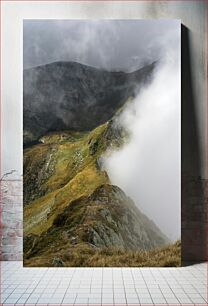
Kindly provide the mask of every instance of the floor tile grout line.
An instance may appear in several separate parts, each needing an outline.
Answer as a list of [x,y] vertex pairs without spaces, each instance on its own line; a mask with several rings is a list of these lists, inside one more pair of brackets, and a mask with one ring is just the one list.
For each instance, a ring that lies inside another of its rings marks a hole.
[[[73,305],[76,305],[76,301],[78,297],[78,293],[77,292],[75,300]],[[80,270],[78,267],[78,270],[75,270],[75,276],[77,271],[81,271],[82,272],[81,275],[83,275],[83,270]],[[81,284],[81,280],[79,281],[79,285],[78,289],[80,289]],[[87,302],[87,304],[88,304],[88,303]],[[78,305],[78,304],[77,303],[77,305]]]
[[[168,304],[166,298],[164,296],[163,292],[161,290],[159,285],[157,284],[160,291],[166,303],[167,304]],[[155,277],[154,272],[153,274],[151,270],[151,272],[153,277],[156,283],[157,283],[157,281]],[[154,304],[154,299],[152,299],[153,301]],[[159,273],[161,274],[160,270]]]
[[[181,305],[181,304],[174,292],[170,286],[170,285],[166,280],[166,283],[170,289],[177,301],[178,301],[179,305]],[[161,291],[163,295],[165,300],[166,300],[167,304],[168,304],[167,300],[164,295],[162,291]],[[161,271],[158,272],[162,275]],[[171,272],[170,273],[171,275]],[[164,277],[164,276],[163,275],[163,277]],[[159,285],[159,287],[160,287],[160,286]]]
[[[194,306],[195,304],[195,303],[192,299],[190,295],[190,293],[188,293],[185,291],[183,286],[181,286],[181,288],[184,292],[184,293],[193,304]],[[200,296],[204,301],[206,304],[206,302],[202,295],[198,292],[198,296],[199,294]],[[193,289],[197,291],[199,290],[196,290],[195,286],[193,284],[189,284],[192,285]],[[187,280],[186,277],[185,279]],[[191,274],[193,274],[192,272]]]
[[[183,288],[180,284],[180,283],[177,282],[179,281],[175,278],[175,276],[172,277],[175,279],[176,279],[176,281],[180,287],[182,290],[183,292],[184,290],[184,294],[188,297],[189,301],[190,299],[186,293]],[[168,284],[170,288],[176,297],[177,300],[179,300],[177,297],[174,291],[172,289],[174,288],[171,288],[169,284]],[[171,272],[171,274],[172,274],[172,273]],[[180,302],[181,301],[179,301],[179,302]]]
[[3,303],[7,301],[7,300],[12,294],[15,290],[15,287],[12,292],[3,300]]
[[[36,285],[36,286],[33,291],[34,292],[40,282],[41,282],[42,278],[42,277],[41,277]],[[46,269],[44,274],[43,274],[43,278],[46,273],[47,273],[48,269]],[[28,299],[25,301],[25,305],[26,303],[29,298],[28,296]],[[20,300],[19,298],[17,302]],[[39,301],[40,296],[38,299]],[[24,267],[23,268],[24,270]]]
[[[75,270],[73,270],[72,276],[70,280],[69,284],[67,288],[68,289],[69,289],[71,281],[72,281],[73,277],[74,273],[75,275]],[[66,295],[67,290],[66,290],[65,294],[64,294],[62,302],[63,302]],[[75,302],[76,298],[76,296],[74,300]],[[76,295],[77,297],[77,292]]]
[[122,284],[123,283],[124,290],[126,303],[127,305],[127,301],[126,290],[124,281],[123,272],[125,268],[121,268]]
[[103,290],[104,286],[103,288],[104,281],[103,283],[104,274],[103,267],[101,270],[102,279],[101,277],[101,305],[103,305]]
[[141,305],[140,300],[138,293],[136,289],[135,283],[135,279],[132,268],[131,271],[130,269],[133,280],[134,286],[134,287],[139,303],[139,305]]
[[141,273],[146,286],[149,293],[150,297],[152,301],[153,306],[154,304],[154,300],[153,302],[152,296],[147,285],[146,281],[142,272],[142,271],[141,269]]
[[[139,268],[135,270],[132,268],[113,268],[109,270],[112,276],[112,287],[115,288],[118,293],[121,286],[126,298],[126,303],[129,304],[127,298],[127,288],[136,290],[136,284],[142,282],[149,293],[149,296],[153,299],[149,289],[153,288],[159,289],[160,295],[166,300],[167,304],[165,305],[170,305],[166,299],[165,294],[162,289],[164,284],[164,288],[168,288],[175,298],[178,299],[177,290],[179,290],[192,301],[190,294],[185,290],[186,286],[195,290],[197,287],[197,281],[201,279],[200,284],[200,288],[204,288],[203,274],[204,266],[194,266],[187,269],[173,268]],[[24,305],[28,299],[41,282],[40,291],[45,292],[51,286],[46,286],[47,281],[50,281],[58,272],[58,280],[55,284],[55,289],[62,289],[65,291],[62,295],[62,303],[76,272],[76,293],[80,289],[84,289],[84,285],[88,279],[87,274],[89,271],[90,288],[90,292],[92,292],[92,281],[95,274],[95,270],[86,269],[70,270],[70,274],[66,269],[61,272],[58,268],[51,271],[48,268],[41,271],[41,274],[39,274],[40,269],[33,273],[31,272],[27,276],[23,286],[23,294],[28,294],[28,298],[26,299]],[[21,277],[24,277],[24,272],[27,273],[29,269],[23,271],[23,267],[16,264],[18,263],[14,263],[10,266],[5,264],[4,272],[7,276],[13,274],[9,271],[16,271],[12,280],[6,287],[13,291],[21,286]],[[198,294],[199,302],[195,301],[192,305],[206,305],[201,303],[205,300],[196,290],[193,294]],[[105,268],[102,268],[102,281],[101,288],[103,293],[104,284],[103,284]],[[29,278],[35,276],[34,287],[29,284]],[[66,286],[63,286],[63,279],[68,277],[71,277]],[[175,287],[176,291],[170,288],[172,280]],[[83,274],[84,282],[81,284],[80,280]],[[187,278],[194,275],[194,276],[189,279]],[[183,281],[185,282],[185,286],[183,286]],[[114,285],[116,280],[117,286]],[[191,283],[193,279],[195,283]],[[37,305],[41,305],[38,301]],[[150,305],[154,305],[154,302]]]

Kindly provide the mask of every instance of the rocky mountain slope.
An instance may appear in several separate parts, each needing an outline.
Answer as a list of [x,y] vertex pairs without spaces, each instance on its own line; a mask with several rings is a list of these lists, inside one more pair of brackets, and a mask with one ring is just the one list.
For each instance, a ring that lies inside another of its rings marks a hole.
[[110,72],[98,69],[74,62],[56,62],[49,64],[24,70],[23,79],[24,123],[24,145],[36,141],[40,136],[44,135],[49,131],[65,130],[88,131],[104,123],[112,117],[117,109],[123,105],[129,96],[134,96],[135,92],[139,90],[141,86],[151,78],[155,63],[146,66],[141,69],[131,73],[117,72]]
[[[24,71],[24,229],[24,265],[29,266],[108,266],[124,264],[127,254],[131,261],[127,261],[129,266],[149,264],[149,256],[154,256],[154,265],[159,261],[165,265],[173,261],[176,266],[179,261],[179,245],[156,251],[169,244],[169,240],[160,230],[155,223],[142,213],[139,209],[138,203],[134,203],[118,186],[112,185],[102,163],[102,156],[112,150],[118,149],[128,141],[128,134],[120,125],[117,119],[118,115],[144,83],[150,81],[154,68],[154,63],[132,73],[116,72],[108,72],[76,63],[66,62],[59,62],[30,69]],[[168,263],[165,258],[168,254]],[[109,255],[110,259],[105,257]]]
[[102,169],[101,156],[109,147],[114,148],[121,146],[126,140],[127,134],[119,127],[114,125],[115,121],[111,120],[89,132],[77,132],[67,131],[50,133],[40,138],[40,143],[24,150],[24,257],[26,265],[31,265],[34,259],[41,265],[41,258],[51,258],[51,266],[54,258],[58,258],[62,261],[62,253],[79,251],[83,246],[95,250],[112,247],[117,247],[124,250],[151,250],[168,244],[169,240],[152,221],[148,219],[119,187],[111,185],[107,173]]
[[[135,250],[140,249],[144,250],[153,249],[160,246],[164,246],[164,241],[168,242],[167,238],[160,231],[155,224],[139,211],[131,199],[127,197],[123,191],[119,187],[108,184],[104,184],[97,187],[89,196],[82,196],[75,200],[70,202],[65,208],[54,220],[49,230],[42,235],[40,239],[36,239],[37,244],[35,244],[34,253],[36,254],[39,248],[40,253],[44,253],[48,246],[50,240],[50,249],[53,245],[55,250],[60,243],[63,232],[68,238],[68,242],[74,245],[83,242],[91,245],[96,248],[103,247],[116,246],[125,249]],[[32,254],[32,250],[30,250],[30,255]]]

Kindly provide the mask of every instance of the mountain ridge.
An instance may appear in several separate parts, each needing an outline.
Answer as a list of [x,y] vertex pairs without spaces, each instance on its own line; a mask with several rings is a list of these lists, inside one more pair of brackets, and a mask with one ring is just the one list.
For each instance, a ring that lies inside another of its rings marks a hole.
[[132,71],[124,71],[124,69],[120,68],[120,69],[118,68],[113,70],[107,69],[100,67],[93,66],[85,63],[83,63],[76,61],[64,61],[56,60],[58,61],[54,61],[44,64],[40,64],[36,66],[26,67],[28,68],[23,68],[23,72],[28,70],[33,69],[40,68],[44,66],[49,66],[55,64],[74,64],[72,63],[76,64],[90,68],[99,70],[100,71],[114,73],[121,73],[130,74],[140,70],[146,67],[146,66],[153,65],[157,65],[155,64],[159,61],[157,60],[156,60],[152,62],[145,65],[143,65],[137,68]]
[[24,124],[23,135],[23,144],[27,145],[37,140],[41,136],[50,131],[65,130],[88,131],[93,129],[97,126],[106,122],[113,116],[117,109],[123,106],[129,96],[134,96],[136,92],[146,83],[150,81],[156,64],[155,62],[131,73],[119,72],[110,72],[73,62],[57,62],[49,64],[38,66],[23,71],[23,120]]
[[[107,265],[106,261],[102,261],[102,257],[109,253],[112,257],[110,265],[114,262],[121,264],[117,259],[117,255],[126,252],[131,256],[135,251],[138,257],[132,264],[139,261],[140,256],[138,252],[149,252],[168,245],[170,241],[161,231],[156,224],[140,211],[138,207],[119,187],[112,184],[102,164],[102,158],[109,150],[117,150],[127,143],[129,135],[119,123],[117,119],[120,114],[140,88],[149,82],[153,75],[155,63],[132,73],[112,72],[102,71],[72,62],[57,62],[52,64],[32,68],[24,73],[24,128],[25,144],[23,165],[24,169],[24,264],[28,266],[64,266],[83,265],[81,253],[100,257],[97,265]],[[167,248],[169,255],[174,249],[174,257],[178,252],[178,244],[172,248]],[[95,264],[85,258],[86,266]],[[174,263],[178,264],[178,254],[174,259]],[[161,251],[162,261],[166,252]]]
[[125,131],[114,125],[113,120],[96,128],[90,132],[54,132],[41,138],[41,143],[24,150],[24,247],[25,261],[30,265],[34,257],[41,259],[46,254],[53,260],[57,255],[56,251],[58,246],[60,252],[67,246],[62,244],[62,235],[70,251],[79,249],[83,244],[99,250],[105,247],[117,247],[128,250],[148,250],[167,245],[169,240],[152,221],[142,214],[130,198],[118,187],[112,185],[106,172],[102,169],[99,160],[109,147],[116,149],[121,147],[126,141]]

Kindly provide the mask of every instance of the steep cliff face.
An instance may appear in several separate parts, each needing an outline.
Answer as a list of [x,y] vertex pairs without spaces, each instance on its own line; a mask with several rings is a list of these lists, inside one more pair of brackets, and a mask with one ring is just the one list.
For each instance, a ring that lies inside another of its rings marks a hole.
[[98,69],[73,62],[56,62],[54,63],[24,70],[23,80],[24,82],[23,92],[24,108],[24,144],[26,145],[37,140],[40,136],[45,134],[49,131],[68,129],[79,131],[88,131],[104,123],[112,117],[117,109],[123,105],[129,96],[135,95],[135,90],[139,90],[142,85],[150,80],[155,64],[148,65],[141,69],[132,73],[116,72],[110,72]]

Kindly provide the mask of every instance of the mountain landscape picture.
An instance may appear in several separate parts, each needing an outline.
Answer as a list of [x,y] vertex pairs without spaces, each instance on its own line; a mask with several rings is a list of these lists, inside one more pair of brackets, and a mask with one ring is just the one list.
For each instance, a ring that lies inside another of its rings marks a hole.
[[180,195],[181,181],[180,159],[181,142],[181,96],[180,79],[181,69],[180,20],[23,20],[23,162],[24,228],[24,266],[31,267],[125,267],[180,266],[181,262],[181,199]]

